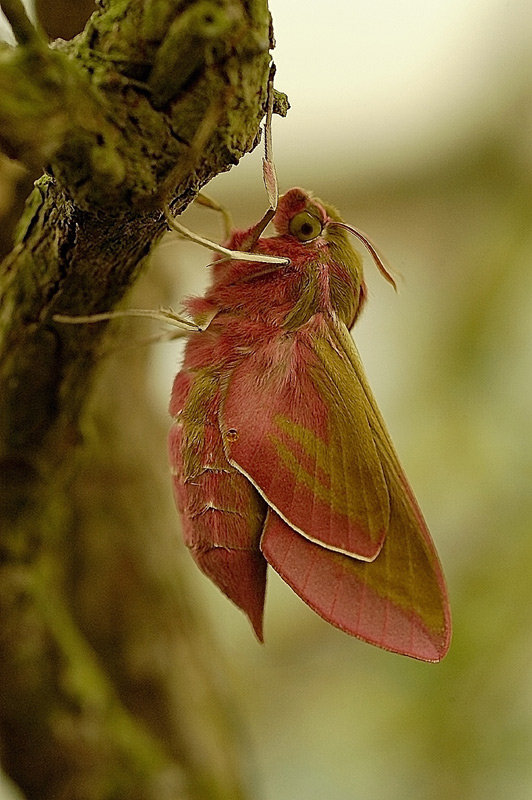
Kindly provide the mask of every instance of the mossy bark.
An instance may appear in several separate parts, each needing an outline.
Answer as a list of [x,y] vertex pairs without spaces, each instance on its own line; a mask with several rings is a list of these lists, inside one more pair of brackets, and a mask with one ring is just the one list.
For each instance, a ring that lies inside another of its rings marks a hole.
[[[146,481],[151,462],[133,453],[134,437],[127,436],[128,490],[123,488],[123,463],[91,452],[82,431],[83,414],[91,391],[105,326],[61,326],[52,321],[54,313],[81,314],[112,310],[142,271],[152,248],[166,228],[160,208],[168,200],[179,213],[210,178],[231,166],[256,144],[267,84],[271,35],[267,0],[102,0],[80,36],[49,46],[29,24],[17,0],[0,2],[17,36],[19,47],[0,46],[0,147],[31,169],[43,168],[18,228],[16,245],[0,267],[0,727],[3,766],[29,798],[61,800],[231,798],[245,797],[239,748],[216,671],[208,634],[184,593],[172,537],[151,534],[144,527],[153,499],[135,500],[135,514],[123,514],[129,500],[121,495]],[[166,668],[132,666],[134,651],[148,661],[153,643],[180,666],[177,674],[165,660]],[[105,547],[90,537],[91,519],[99,516],[106,529]],[[115,493],[98,490],[114,481]],[[201,696],[195,706],[183,700],[192,696]],[[93,575],[79,554],[92,563]]]

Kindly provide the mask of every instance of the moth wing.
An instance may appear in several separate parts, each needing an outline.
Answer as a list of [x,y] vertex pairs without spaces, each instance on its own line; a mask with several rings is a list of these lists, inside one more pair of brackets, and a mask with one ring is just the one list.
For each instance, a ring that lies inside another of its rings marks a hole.
[[381,552],[373,562],[369,563],[338,553],[334,553],[298,535],[276,515],[269,512],[261,542],[261,548],[268,562],[306,603],[328,621],[346,632],[386,649],[427,661],[439,661],[449,649],[451,633],[450,611],[443,572],[425,521],[401,467],[376,403],[364,377],[358,353],[347,331],[338,330],[338,336],[350,339],[338,344],[350,358],[353,368],[361,377],[366,395],[368,413],[390,500],[390,513],[388,533]]
[[378,555],[387,532],[390,512],[388,490],[370,419],[372,412],[368,404],[364,386],[347,353],[340,347],[331,324],[316,314],[314,325],[267,341],[251,353],[232,371],[227,384],[220,420],[226,453],[230,462],[248,477],[276,513],[303,536],[328,548],[369,561]]
[[380,553],[373,562],[366,562],[325,548],[300,536],[270,509],[261,541],[262,552],[268,562],[291,588],[317,613],[336,627],[365,641],[391,651],[426,661],[440,661],[449,648],[451,624],[443,574],[433,546],[424,526],[414,516],[414,507],[407,497],[393,494],[390,529]]

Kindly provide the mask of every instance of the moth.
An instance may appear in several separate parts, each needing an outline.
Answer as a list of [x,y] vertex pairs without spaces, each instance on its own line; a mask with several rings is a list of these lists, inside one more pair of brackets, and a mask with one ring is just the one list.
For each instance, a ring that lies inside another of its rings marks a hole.
[[426,661],[438,662],[449,649],[451,622],[445,581],[435,548],[370,388],[350,332],[367,299],[361,258],[350,242],[350,233],[363,240],[386,278],[392,280],[374,247],[362,234],[346,224],[334,208],[298,187],[281,196],[273,217],[275,235],[263,236],[264,221],[244,231],[234,231],[212,265],[212,283],[203,297],[189,299],[184,306],[198,328],[189,332],[182,366],[171,392],[169,450],[175,498],[181,517],[185,542],[200,569],[248,616],[259,640],[263,641],[263,614],[268,564],[319,615],[342,631],[385,649]]
[[[248,617],[259,640],[263,642],[263,618],[268,564],[320,616],[343,631],[384,649],[426,661],[438,662],[450,648],[451,616],[443,572],[427,526],[404,473],[368,382],[350,332],[367,300],[361,258],[351,243],[350,234],[363,242],[386,280],[394,282],[376,249],[363,233],[345,223],[334,208],[298,187],[279,198],[271,151],[274,67],[270,74],[263,169],[270,207],[262,219],[247,230],[231,231],[226,246],[216,245],[188,231],[165,209],[168,225],[182,235],[215,250],[211,284],[204,296],[185,301],[189,320],[170,311],[126,310],[83,317],[53,316],[58,322],[97,322],[120,316],[148,316],[174,323],[188,336],[182,368],[174,380],[169,410],[173,421],[169,435],[169,455],[176,503],[181,516],[185,542],[198,566]],[[200,195],[199,201],[223,212],[221,206]],[[262,236],[272,218],[276,234]]]

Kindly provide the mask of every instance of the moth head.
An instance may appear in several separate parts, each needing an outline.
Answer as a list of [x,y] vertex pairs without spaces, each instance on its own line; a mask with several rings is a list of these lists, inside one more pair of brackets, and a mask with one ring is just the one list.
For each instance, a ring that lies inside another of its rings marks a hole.
[[281,198],[273,220],[275,228],[280,235],[290,234],[303,243],[313,241],[321,235],[325,226],[327,217],[323,204],[315,201],[311,194],[299,188],[294,188],[285,193]]
[[346,247],[353,250],[347,243],[344,231],[349,232],[361,241],[370,253],[383,277],[396,289],[396,283],[386,266],[385,261],[376,248],[365,234],[344,222],[334,207],[323,203],[309,193],[298,187],[290,190],[280,198],[278,207],[273,221],[278,234],[290,234],[299,242],[305,245],[319,240],[330,245],[333,249],[337,247],[344,251]]

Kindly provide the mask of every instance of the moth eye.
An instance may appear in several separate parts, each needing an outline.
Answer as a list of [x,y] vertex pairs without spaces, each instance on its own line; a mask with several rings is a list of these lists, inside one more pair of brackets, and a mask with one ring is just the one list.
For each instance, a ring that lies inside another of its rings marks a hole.
[[323,225],[319,219],[308,211],[302,211],[295,215],[291,220],[289,226],[289,232],[301,242],[308,242],[318,237],[322,231]]

